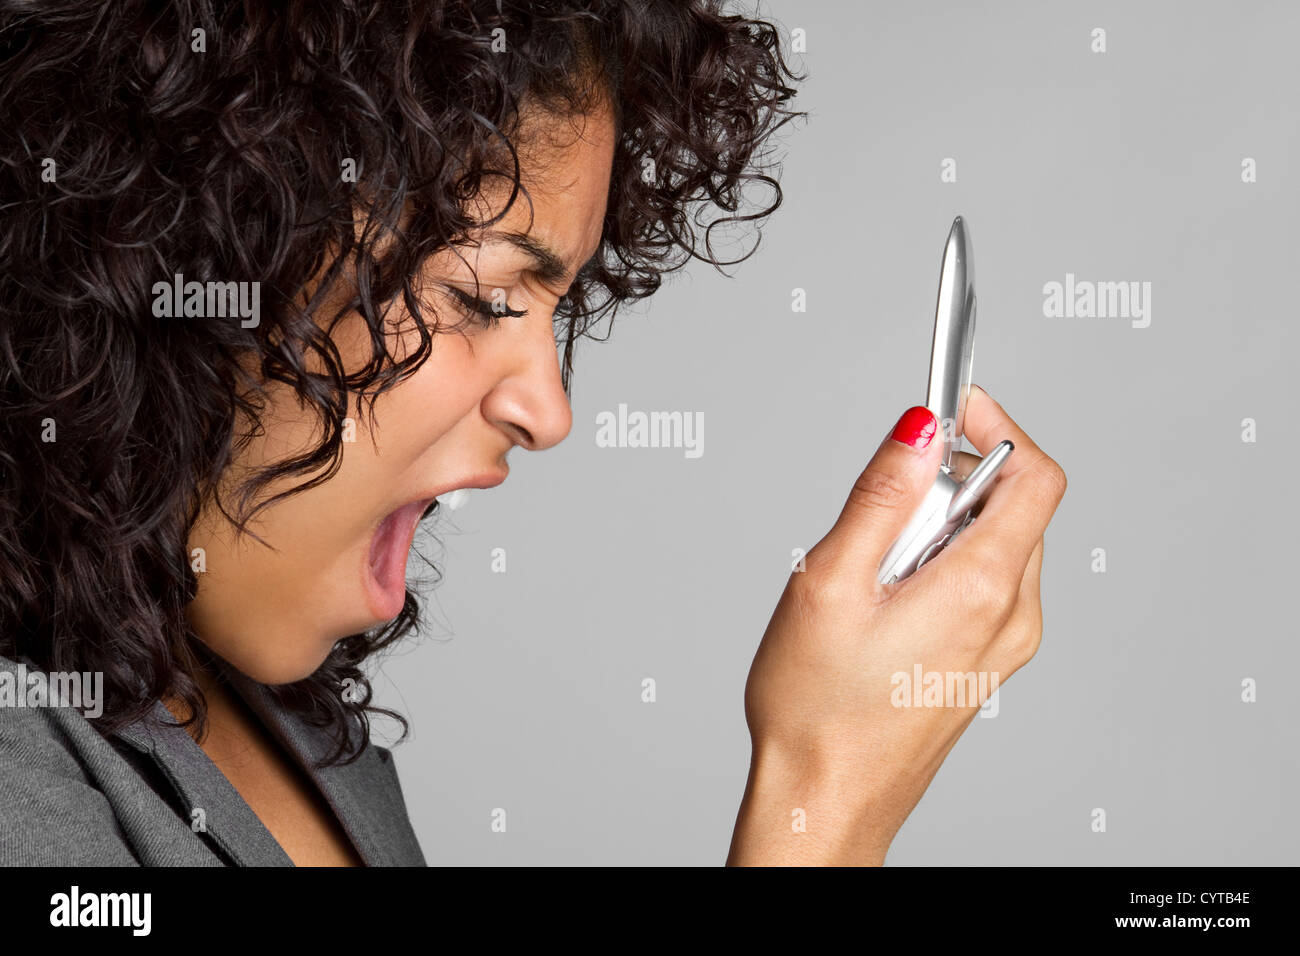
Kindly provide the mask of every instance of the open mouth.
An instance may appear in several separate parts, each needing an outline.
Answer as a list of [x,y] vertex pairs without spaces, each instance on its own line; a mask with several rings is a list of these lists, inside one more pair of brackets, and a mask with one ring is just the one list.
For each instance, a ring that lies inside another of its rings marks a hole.
[[371,599],[371,609],[376,616],[386,620],[396,617],[404,605],[407,562],[418,524],[435,502],[434,498],[411,503],[389,514],[378,526],[371,540],[367,565],[368,589]]

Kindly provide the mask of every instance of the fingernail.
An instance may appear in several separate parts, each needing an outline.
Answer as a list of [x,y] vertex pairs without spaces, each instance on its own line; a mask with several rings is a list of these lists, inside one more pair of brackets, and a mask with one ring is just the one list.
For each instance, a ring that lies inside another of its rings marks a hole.
[[901,417],[890,435],[891,439],[916,449],[924,449],[929,445],[937,431],[937,420],[932,412],[924,406],[917,406],[907,410]]

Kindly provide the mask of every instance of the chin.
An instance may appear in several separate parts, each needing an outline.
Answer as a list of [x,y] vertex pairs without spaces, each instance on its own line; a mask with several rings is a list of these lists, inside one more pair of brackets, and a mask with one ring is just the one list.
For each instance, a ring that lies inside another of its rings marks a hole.
[[[191,611],[191,626],[213,652],[251,679],[266,685],[288,685],[311,677],[321,667],[338,641],[352,635],[365,633],[387,623],[400,612],[405,595],[404,585],[399,592],[379,596],[364,576],[359,581],[355,569],[361,559],[350,554],[335,566],[315,575],[308,587],[271,586],[276,601],[270,607],[264,599],[232,607],[235,600],[212,594]],[[211,613],[214,606],[221,606],[221,613]]]
[[242,635],[261,634],[265,639],[251,644],[245,639],[233,640],[227,642],[205,641],[213,651],[246,676],[264,685],[281,685],[294,683],[311,677],[324,663],[338,640],[373,626],[373,622],[362,621],[361,625],[349,628],[346,624],[325,630],[309,626],[312,622],[300,617],[290,621],[272,622],[251,626],[249,621],[243,622]]
[[325,640],[315,647],[289,648],[280,648],[265,646],[243,649],[212,648],[216,653],[247,677],[266,685],[281,685],[294,683],[309,677],[317,671],[327,658],[333,644]]

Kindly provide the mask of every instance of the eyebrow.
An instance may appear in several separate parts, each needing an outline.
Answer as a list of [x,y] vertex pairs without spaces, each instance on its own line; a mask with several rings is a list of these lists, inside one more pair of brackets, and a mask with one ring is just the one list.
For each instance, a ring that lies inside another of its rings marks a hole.
[[561,256],[544,243],[526,234],[496,231],[488,233],[482,237],[486,241],[503,241],[513,245],[530,256],[535,262],[534,272],[541,281],[549,283],[558,283],[568,278],[569,268]]

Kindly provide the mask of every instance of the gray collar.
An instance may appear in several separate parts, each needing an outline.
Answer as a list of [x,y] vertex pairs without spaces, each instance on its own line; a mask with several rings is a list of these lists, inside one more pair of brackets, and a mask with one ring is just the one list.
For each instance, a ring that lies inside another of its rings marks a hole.
[[[370,745],[354,763],[318,769],[314,764],[330,750],[333,741],[326,730],[311,726],[279,703],[270,690],[228,665],[221,666],[234,689],[324,796],[362,860],[369,866],[390,865],[407,857],[399,841],[402,828],[392,826],[394,813],[406,821],[405,805],[394,805],[394,790],[401,800],[390,753]],[[174,725],[174,718],[160,700],[155,703],[151,719],[141,719],[119,730],[115,735],[154,761],[189,809],[192,822],[199,808],[207,832],[237,864],[251,866],[287,866],[293,863],[243,798],[185,729]]]

